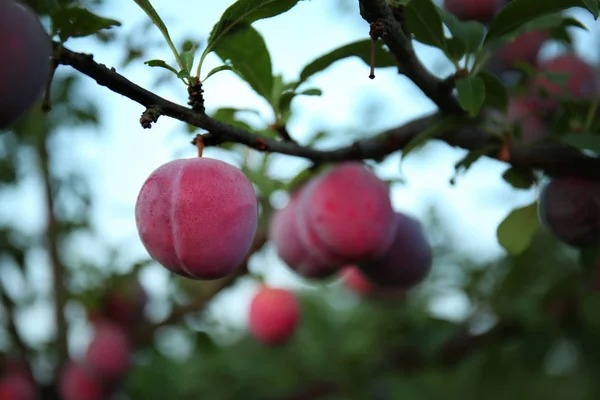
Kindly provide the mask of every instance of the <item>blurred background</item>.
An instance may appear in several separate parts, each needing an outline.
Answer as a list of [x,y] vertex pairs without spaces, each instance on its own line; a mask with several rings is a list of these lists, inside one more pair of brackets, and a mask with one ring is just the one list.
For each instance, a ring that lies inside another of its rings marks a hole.
[[[579,296],[573,313],[552,312],[572,305],[569,300],[591,276],[578,265],[579,253],[541,231],[530,250],[517,257],[509,257],[497,243],[496,228],[513,208],[533,202],[538,190],[517,190],[500,178],[507,164],[483,158],[451,185],[455,165],[467,152],[433,141],[401,161],[397,152],[374,166],[380,178],[391,181],[393,207],[421,219],[437,255],[429,278],[401,299],[370,298],[353,291],[336,278],[320,284],[299,278],[279,258],[269,242],[248,259],[248,273],[200,309],[184,308],[209,292],[212,284],[178,278],[150,259],[135,230],[134,207],[140,188],[152,171],[170,160],[197,155],[190,142],[194,134],[184,123],[163,117],[147,131],[138,123],[143,107],[63,65],[57,70],[52,90],[53,109],[46,121],[36,109],[0,139],[0,351],[7,356],[28,361],[37,382],[51,387],[62,362],[57,332],[66,332],[69,359],[82,358],[93,335],[90,317],[102,304],[105,294],[125,283],[139,281],[148,297],[141,336],[134,352],[134,364],[115,397],[125,399],[499,399],[596,399],[600,394],[597,377],[600,372],[600,297],[593,293]],[[394,68],[378,69],[374,80],[370,80],[368,67],[356,57],[337,62],[302,86],[322,89],[323,96],[294,99],[288,130],[297,141],[324,149],[340,147],[433,112],[436,106]],[[122,26],[66,43],[69,50],[94,54],[94,60],[116,70],[137,84],[182,105],[187,102],[187,90],[171,73],[142,64],[149,59],[174,60],[160,33],[134,1],[102,0],[81,3],[96,14],[121,21]],[[303,1],[286,14],[254,24],[270,48],[274,71],[288,80],[296,79],[303,67],[315,58],[345,44],[367,38],[369,26],[359,15],[357,0]],[[262,279],[269,285],[296,290],[302,301],[302,324],[290,343],[273,349],[260,344],[247,334],[248,306]],[[214,24],[233,1],[153,0],[178,47],[188,40],[202,48]],[[263,154],[238,146],[205,149],[205,157],[217,158],[254,173],[249,175],[258,188],[279,187],[312,164],[300,158],[274,154],[265,162]],[[274,122],[269,106],[232,72],[221,72],[204,83],[207,112],[213,113],[224,107],[256,110],[239,117],[257,130]],[[573,31],[575,51],[589,63],[599,65],[600,27],[587,12],[572,12],[590,31]],[[453,73],[453,65],[436,49],[416,43],[415,47],[424,64],[440,78]],[[289,194],[277,188],[265,200],[274,210],[285,206]],[[549,41],[541,51],[544,59],[564,51],[564,46]],[[162,324],[176,309],[190,311],[172,324]],[[66,326],[61,328],[55,309],[58,300],[64,307]],[[223,63],[212,53],[203,69],[207,71]],[[43,2],[29,1],[38,10]]]

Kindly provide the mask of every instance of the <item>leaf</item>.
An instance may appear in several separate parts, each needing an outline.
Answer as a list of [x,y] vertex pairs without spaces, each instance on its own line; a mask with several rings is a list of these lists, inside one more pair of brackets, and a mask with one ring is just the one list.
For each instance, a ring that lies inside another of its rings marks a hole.
[[84,37],[94,34],[103,29],[109,29],[115,26],[121,26],[121,23],[117,20],[101,17],[83,8],[77,7],[70,7],[68,8],[58,8],[56,12],[52,14],[53,29],[59,36],[61,41],[64,42],[69,38],[74,37]]
[[[546,0],[542,1],[538,0],[520,0],[516,1],[512,1],[503,8],[493,21],[485,38],[485,43],[498,39],[516,30],[528,22],[547,14],[556,13],[572,7],[582,7],[588,9],[593,15],[596,20],[598,17],[598,4],[596,0]],[[595,6],[590,3],[596,2]]]
[[292,100],[296,97],[301,95],[310,96],[322,96],[322,90],[317,88],[310,88],[312,89],[307,89],[301,92],[291,91],[284,91],[280,97],[276,112],[279,116],[281,123],[285,124],[289,116],[291,105]]
[[479,71],[478,76],[483,80],[485,87],[485,96],[484,105],[494,108],[501,111],[507,111],[509,100],[505,85],[495,76],[486,71]]
[[483,105],[486,97],[486,86],[482,78],[478,76],[470,76],[468,77],[458,78],[455,83],[458,94],[458,101],[462,108],[472,116],[476,116]]
[[[371,44],[371,40],[367,39],[347,44],[332,51],[316,59],[304,67],[300,74],[300,78],[298,85],[305,81],[313,75],[326,69],[334,63],[343,59],[356,56],[360,58],[365,64],[370,65]],[[383,41],[376,41],[375,65],[380,68],[385,67],[397,66],[397,62],[392,54],[383,48]]]
[[173,42],[170,37],[168,30],[166,26],[152,5],[149,0],[133,0],[148,16],[154,24],[160,31],[167,42],[175,57],[181,70],[185,70],[185,65],[178,52]]
[[228,35],[235,30],[238,25],[247,26],[260,19],[270,18],[288,11],[296,5],[299,0],[239,0],[226,9],[218,23],[213,28],[210,34],[207,45],[201,57],[198,69],[199,73],[206,55],[212,51],[216,51],[219,46],[221,41]]
[[174,68],[166,63],[166,62],[162,60],[155,59],[153,60],[146,61],[143,63],[151,67],[159,67],[164,68],[172,72],[177,75],[178,71]]
[[463,21],[459,19],[454,15],[441,7],[437,7],[437,11],[443,22],[448,28],[453,38],[460,41],[464,48],[464,53],[473,53],[478,51],[482,44],[485,33],[484,25],[476,21]]
[[436,7],[431,0],[413,0],[404,7],[405,20],[409,31],[414,35],[414,39],[425,44],[436,47],[446,52],[446,40],[443,29],[442,21]]
[[260,33],[248,24],[242,22],[235,26],[235,29],[229,30],[227,35],[222,38],[215,50],[216,54],[225,62],[233,67],[233,71],[250,85],[257,93],[268,101],[272,97],[273,79],[271,59],[265,43]]
[[539,228],[539,224],[537,208],[537,201],[527,206],[514,209],[504,220],[499,226],[497,230],[497,235],[500,245],[505,248],[508,253],[512,255],[518,255],[524,252],[531,244]]
[[192,44],[187,50],[182,51],[180,55],[185,68],[183,69],[189,74],[187,75],[191,75],[191,71],[193,67],[193,64],[196,50],[196,46]]
[[512,186],[517,189],[529,189],[536,181],[535,176],[532,171],[528,171],[520,170],[514,167],[511,167],[504,172],[502,176],[503,179]]
[[232,71],[233,69],[233,67],[229,65],[224,65],[216,67],[212,69],[202,81],[203,82],[205,82],[208,78],[217,73],[223,71]]
[[423,146],[431,139],[438,138],[449,132],[461,127],[465,124],[465,119],[461,117],[448,116],[440,120],[424,131],[419,133],[408,142],[402,149],[401,161],[412,151]]
[[588,150],[600,155],[600,136],[591,134],[583,133],[578,133],[576,134],[572,134],[566,135],[561,137],[561,141],[569,145],[577,148],[583,150]]

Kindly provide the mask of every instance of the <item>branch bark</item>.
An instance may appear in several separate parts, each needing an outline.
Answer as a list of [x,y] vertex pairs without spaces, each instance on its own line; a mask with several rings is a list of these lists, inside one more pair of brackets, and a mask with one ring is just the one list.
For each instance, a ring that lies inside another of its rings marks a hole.
[[54,196],[50,168],[50,158],[47,146],[47,138],[42,138],[37,150],[43,180],[46,211],[47,211],[46,234],[46,247],[50,260],[53,281],[54,309],[54,317],[56,329],[56,341],[59,366],[67,359],[68,355],[67,326],[64,311],[66,302],[64,286],[64,266],[61,259],[59,251],[59,228],[55,213]]
[[[383,132],[373,137],[359,140],[348,146],[329,151],[319,150],[298,145],[294,142],[270,139],[219,121],[203,113],[198,112],[165,99],[137,85],[115,71],[95,62],[92,56],[71,51],[63,47],[60,52],[59,63],[70,66],[93,79],[100,85],[125,96],[147,108],[152,107],[160,110],[161,114],[174,118],[210,132],[205,137],[205,145],[216,145],[228,142],[236,142],[258,150],[283,154],[305,158],[317,163],[369,159],[380,159],[403,148],[419,134],[444,117],[440,112],[416,119],[404,125]],[[509,164],[520,169],[540,169],[550,175],[572,175],[600,179],[600,158],[590,157],[575,149],[548,140],[540,143],[528,145],[513,145],[509,151]],[[500,150],[501,142],[497,136],[472,128],[467,127],[447,133],[441,139],[450,145],[473,151],[495,144]],[[425,78],[425,72],[420,72],[426,89],[431,94],[440,83],[432,78]],[[377,11],[376,5],[382,2],[363,0],[363,3]],[[496,158],[498,151],[490,151],[487,156]]]
[[465,113],[458,103],[452,93],[452,86],[430,73],[418,58],[414,50],[411,38],[407,36],[400,23],[396,18],[392,10],[388,4],[387,0],[359,0],[360,12],[364,20],[381,28],[382,32],[381,38],[388,47],[401,67],[400,71],[415,83],[439,108],[444,113],[456,115],[460,115]]

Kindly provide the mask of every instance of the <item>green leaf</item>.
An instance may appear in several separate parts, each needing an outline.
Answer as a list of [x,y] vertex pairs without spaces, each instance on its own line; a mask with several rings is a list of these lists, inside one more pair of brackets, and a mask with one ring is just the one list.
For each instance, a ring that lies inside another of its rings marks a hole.
[[117,20],[101,17],[83,8],[77,7],[71,7],[67,8],[58,8],[56,12],[52,14],[52,22],[55,33],[59,35],[61,41],[64,42],[69,38],[74,37],[84,37],[94,34],[103,29],[109,29],[115,26],[121,26],[121,23]]
[[600,136],[591,134],[583,133],[579,133],[575,134],[571,134],[567,135],[561,137],[561,141],[564,143],[582,150],[587,150],[592,151],[595,153],[600,154]]
[[273,77],[271,59],[265,43],[260,33],[251,26],[245,22],[241,22],[233,28],[229,30],[227,35],[222,37],[218,45],[214,49],[217,55],[225,62],[233,67],[233,71],[249,84],[257,93],[268,101],[270,100],[272,93]]
[[465,53],[474,53],[478,51],[482,44],[485,33],[484,25],[478,22],[470,20],[466,21],[462,21],[452,14],[441,7],[437,7],[437,11],[443,22],[448,28],[453,38],[457,39],[462,43]]
[[310,88],[312,89],[307,89],[297,93],[298,95],[313,96],[321,96],[323,92],[322,91],[321,89],[315,88]]
[[305,90],[301,92],[291,91],[286,91],[281,94],[277,108],[276,112],[279,116],[281,123],[286,123],[290,113],[291,103],[294,98],[301,95],[310,96],[322,96],[322,90],[317,88],[311,88]]
[[154,24],[159,29],[173,53],[181,70],[185,70],[185,65],[178,52],[169,34],[168,30],[166,26],[152,5],[149,0],[133,0],[148,16]]
[[210,52],[215,51],[220,46],[220,42],[240,25],[243,27],[247,26],[258,20],[269,18],[279,15],[288,11],[296,5],[299,0],[238,0],[228,8],[224,12],[219,21],[213,28],[210,34],[207,45],[201,57],[198,67],[198,76],[200,73],[201,67],[205,58]]
[[502,176],[503,179],[512,186],[517,189],[529,189],[536,181],[535,176],[532,171],[526,171],[520,170],[514,167],[511,167],[504,172]]
[[424,131],[419,133],[408,142],[402,149],[401,161],[403,161],[408,154],[414,150],[423,146],[431,139],[438,138],[449,132],[450,132],[465,125],[465,119],[462,117],[449,116],[440,120]]
[[538,230],[539,226],[537,207],[537,201],[527,206],[514,209],[504,220],[499,226],[497,230],[497,235],[499,243],[510,255],[518,255],[524,252],[530,245]]
[[[338,48],[316,59],[304,67],[300,74],[300,78],[298,85],[305,81],[313,75],[326,69],[334,63],[343,59],[356,56],[360,58],[365,64],[370,65],[371,44],[371,40],[367,39],[351,43]],[[380,68],[385,67],[397,66],[397,62],[391,53],[383,48],[383,41],[376,41],[375,66]]]
[[486,71],[479,71],[478,76],[483,80],[485,87],[485,96],[484,105],[502,111],[507,111],[509,100],[507,91],[505,86],[497,77]]
[[191,75],[191,71],[193,67],[194,59],[196,50],[196,46],[192,44],[188,49],[181,52],[181,58],[183,62],[185,68],[183,69],[189,74],[187,75]]
[[572,7],[582,7],[588,9],[593,15],[596,20],[598,17],[598,4],[597,0],[520,0],[516,1],[512,1],[503,8],[491,24],[485,39],[485,43],[498,39],[518,29],[525,24],[544,15],[549,14],[556,13]]
[[458,92],[458,101],[462,108],[472,116],[476,116],[483,105],[486,97],[486,86],[483,79],[478,76],[470,76],[457,79],[455,85]]
[[178,75],[178,71],[173,67],[169,65],[164,61],[162,60],[155,59],[153,60],[146,61],[143,63],[151,67],[159,67],[164,68],[172,72],[176,75]]
[[413,0],[404,7],[405,20],[409,31],[414,35],[414,39],[425,44],[436,47],[446,52],[446,39],[444,35],[442,21],[437,8],[431,0]]
[[224,65],[216,67],[212,69],[202,81],[203,82],[205,82],[208,78],[217,73],[223,71],[233,71],[233,67],[229,65]]

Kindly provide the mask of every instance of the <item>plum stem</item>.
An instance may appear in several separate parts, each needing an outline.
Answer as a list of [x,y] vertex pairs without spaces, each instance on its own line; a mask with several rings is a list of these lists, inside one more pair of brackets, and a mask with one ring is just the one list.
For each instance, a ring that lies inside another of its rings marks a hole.
[[194,141],[198,151],[198,157],[200,157],[200,159],[203,155],[203,151],[205,146],[204,144],[204,141],[201,135],[197,135],[196,138],[196,140]]

